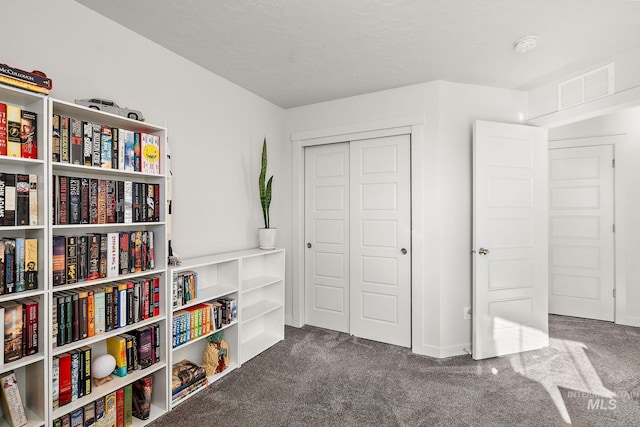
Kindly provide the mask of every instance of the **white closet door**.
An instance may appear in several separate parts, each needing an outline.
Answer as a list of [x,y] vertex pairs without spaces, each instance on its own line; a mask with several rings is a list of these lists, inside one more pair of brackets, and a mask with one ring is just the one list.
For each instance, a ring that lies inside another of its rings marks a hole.
[[305,148],[305,234],[307,246],[305,254],[305,315],[307,324],[348,333],[349,329],[349,143],[339,143]]
[[550,313],[610,321],[614,321],[614,234],[613,230],[614,216],[614,188],[613,145],[596,146],[549,150],[550,218]]
[[411,232],[410,209],[410,135],[400,135],[388,137],[354,141],[350,143],[351,185],[351,225],[350,238],[351,266],[350,277],[351,333],[355,336],[407,347],[411,347],[411,261],[410,252]]

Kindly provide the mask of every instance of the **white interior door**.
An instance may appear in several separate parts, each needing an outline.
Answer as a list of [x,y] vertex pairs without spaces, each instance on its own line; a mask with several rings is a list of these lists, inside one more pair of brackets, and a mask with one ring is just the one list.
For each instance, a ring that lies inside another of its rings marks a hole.
[[305,315],[307,324],[348,333],[349,329],[349,143],[339,143],[305,148],[305,236],[307,244],[305,255]]
[[549,264],[550,274],[550,290],[549,309],[550,313],[610,321],[614,321],[614,192],[613,145],[555,149],[549,150],[550,250]]
[[547,135],[546,129],[527,126],[477,121],[474,127],[473,192],[473,304],[472,352],[475,360],[545,347],[548,343],[548,203]]
[[351,211],[350,243],[351,261],[350,277],[351,333],[355,336],[407,347],[411,347],[411,304],[410,249],[411,237],[410,214],[410,135],[398,135],[388,137],[354,141],[350,142]]

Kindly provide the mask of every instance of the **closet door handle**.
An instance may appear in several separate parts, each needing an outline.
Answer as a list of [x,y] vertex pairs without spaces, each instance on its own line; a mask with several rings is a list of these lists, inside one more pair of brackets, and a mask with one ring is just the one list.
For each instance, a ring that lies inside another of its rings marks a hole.
[[306,244],[307,248],[312,248],[312,244],[310,243],[308,243]]
[[407,254],[407,250],[406,248],[402,248],[401,251],[402,254],[405,255]]

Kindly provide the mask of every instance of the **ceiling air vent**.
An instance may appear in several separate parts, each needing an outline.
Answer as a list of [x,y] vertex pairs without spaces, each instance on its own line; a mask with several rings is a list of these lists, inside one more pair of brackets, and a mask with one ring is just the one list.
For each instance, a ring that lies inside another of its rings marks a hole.
[[558,110],[562,110],[571,107],[614,93],[614,63],[605,66],[558,84]]

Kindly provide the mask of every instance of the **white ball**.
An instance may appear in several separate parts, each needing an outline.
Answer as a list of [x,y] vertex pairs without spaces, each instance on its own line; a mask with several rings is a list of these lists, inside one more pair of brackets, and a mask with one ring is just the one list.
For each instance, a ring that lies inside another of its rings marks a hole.
[[116,365],[116,361],[114,357],[110,354],[106,354],[97,357],[93,359],[91,366],[91,371],[93,377],[98,379],[106,377],[111,374],[114,370]]

